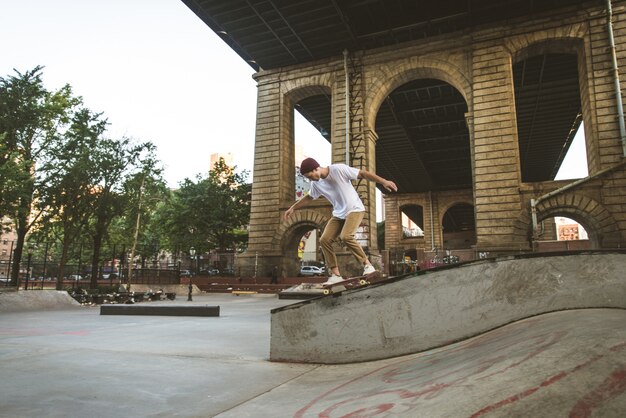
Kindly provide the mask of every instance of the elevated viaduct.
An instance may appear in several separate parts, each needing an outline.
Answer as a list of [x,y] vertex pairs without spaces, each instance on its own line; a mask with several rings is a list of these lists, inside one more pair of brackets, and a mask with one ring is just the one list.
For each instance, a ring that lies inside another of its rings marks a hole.
[[[248,1],[182,0],[257,71],[258,94],[252,205],[248,251],[237,260],[242,270],[268,271],[277,264],[286,276],[297,273],[297,243],[306,231],[323,228],[331,210],[324,201],[303,210],[284,223],[280,215],[295,201],[294,111],[300,111],[331,144],[332,160],[374,171],[397,182],[400,192],[384,196],[385,248],[407,253],[440,249],[465,250],[474,258],[479,254],[499,255],[533,252],[539,242],[555,235],[544,224],[557,215],[577,220],[589,232],[589,249],[623,248],[626,243],[626,134],[624,130],[620,69],[626,61],[626,1],[577,0],[428,2],[400,1]],[[553,180],[578,129],[584,129],[588,177],[578,180]],[[355,184],[368,209],[359,235],[372,255],[379,254],[376,230],[375,185],[366,182]],[[407,217],[424,232],[413,237],[403,229],[402,216]]]

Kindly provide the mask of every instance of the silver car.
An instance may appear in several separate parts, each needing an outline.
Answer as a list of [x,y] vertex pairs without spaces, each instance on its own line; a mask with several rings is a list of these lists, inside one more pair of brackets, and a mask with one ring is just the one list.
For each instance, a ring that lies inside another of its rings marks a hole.
[[300,276],[320,276],[324,275],[324,269],[316,266],[302,266],[300,270]]

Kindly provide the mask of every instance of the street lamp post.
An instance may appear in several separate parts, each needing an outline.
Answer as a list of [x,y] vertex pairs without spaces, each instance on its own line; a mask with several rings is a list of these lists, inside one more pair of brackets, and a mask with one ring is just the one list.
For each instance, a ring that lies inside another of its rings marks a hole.
[[188,301],[192,301],[192,293],[193,289],[192,280],[194,268],[194,262],[196,251],[194,247],[191,247],[189,251],[192,260],[191,267],[191,271],[189,276],[188,295]]

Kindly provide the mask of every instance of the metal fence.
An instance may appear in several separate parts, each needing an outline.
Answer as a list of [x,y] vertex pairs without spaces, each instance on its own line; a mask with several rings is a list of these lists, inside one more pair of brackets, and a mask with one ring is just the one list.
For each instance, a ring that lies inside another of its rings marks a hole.
[[[18,283],[22,286],[29,282],[28,287],[43,288],[50,287],[60,279],[66,287],[88,286],[95,274],[99,285],[115,285],[127,283],[130,268],[131,282],[139,284],[180,284],[180,272],[184,270],[197,274],[218,270],[233,272],[234,253],[219,253],[212,251],[208,253],[190,255],[189,251],[177,250],[172,252],[161,250],[156,244],[142,244],[137,246],[134,252],[135,256],[130,260],[131,247],[127,244],[107,244],[102,246],[96,272],[92,271],[93,248],[87,244],[78,244],[71,248],[61,278],[60,265],[61,246],[56,243],[43,243],[27,242],[24,246],[19,267]],[[0,240],[0,286],[16,286],[10,280],[11,274],[14,264],[15,241]]]

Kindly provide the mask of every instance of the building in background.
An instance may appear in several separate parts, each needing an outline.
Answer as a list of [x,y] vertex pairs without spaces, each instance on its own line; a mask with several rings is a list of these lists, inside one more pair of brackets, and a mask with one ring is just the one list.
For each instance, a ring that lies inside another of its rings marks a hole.
[[[15,242],[17,239],[17,235],[14,229],[4,230],[3,227],[0,231],[0,278],[5,278],[9,277],[10,273],[10,262],[12,258],[12,255]],[[6,225],[8,222],[7,218],[2,222],[2,226]]]
[[579,224],[575,221],[571,219],[563,217],[555,217],[556,230],[557,234],[557,240],[559,241],[588,240],[588,235],[585,229]]
[[214,153],[210,155],[210,166],[209,170],[212,170],[217,162],[222,158],[226,164],[230,167],[234,167],[234,158],[233,154],[229,152],[230,153]]

